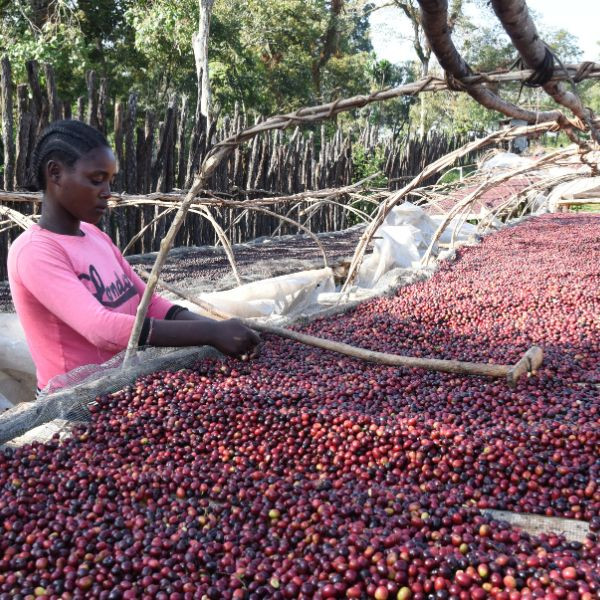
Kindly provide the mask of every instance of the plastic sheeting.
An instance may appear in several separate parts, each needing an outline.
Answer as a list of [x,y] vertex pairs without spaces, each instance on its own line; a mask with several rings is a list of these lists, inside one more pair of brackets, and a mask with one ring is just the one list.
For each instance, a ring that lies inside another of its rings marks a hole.
[[600,198],[600,177],[582,177],[582,178],[560,184],[555,187],[549,194],[547,198],[548,210],[551,212],[557,212],[558,208],[558,202],[569,197],[585,192],[597,192]]
[[[267,318],[282,315],[292,315],[297,313],[316,302],[319,294],[333,292],[335,288],[332,268],[305,271],[249,283],[227,291],[201,294],[197,294],[198,298],[207,302],[222,311],[230,315],[241,318]],[[179,304],[187,306],[190,310],[198,311],[198,307],[192,303],[184,300],[176,299]]]
[[[420,263],[442,220],[442,216],[429,215],[421,208],[406,201],[391,211],[384,222],[375,233],[373,253],[364,258],[354,287],[350,293],[342,295],[336,288],[332,270],[328,268],[304,271],[249,283],[227,291],[201,294],[201,290],[188,287],[189,292],[231,316],[260,320],[282,325],[293,321],[296,317],[313,315],[333,305],[346,304],[371,297],[398,285],[403,285],[431,272],[431,267],[424,269]],[[442,233],[439,242],[449,245],[452,241],[462,243],[476,236],[476,226],[453,219]],[[179,303],[193,310],[199,310],[193,303],[170,296]]]
[[[408,202],[406,202],[392,210],[384,222],[375,233],[374,252],[363,261],[357,281],[357,286],[365,288],[375,288],[385,272],[398,268],[419,270],[421,266],[420,262],[423,257],[444,217],[440,215],[429,215],[423,209]],[[452,236],[456,228],[455,241],[464,242],[476,235],[476,227],[467,222],[460,224],[456,217],[448,225],[440,237],[439,242],[443,244],[451,244]]]
[[525,157],[509,152],[502,152],[496,154],[482,163],[479,169],[482,171],[491,171],[496,169],[507,170],[517,169],[531,165],[535,161],[531,158]]
[[15,313],[0,313],[0,410],[6,409],[18,403],[29,400],[34,396],[36,388],[35,366],[31,357],[23,329]]

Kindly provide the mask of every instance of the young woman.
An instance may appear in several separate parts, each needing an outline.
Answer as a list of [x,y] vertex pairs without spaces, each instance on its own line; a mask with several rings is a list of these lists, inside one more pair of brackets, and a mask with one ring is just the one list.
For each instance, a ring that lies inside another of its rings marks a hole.
[[[32,161],[33,188],[43,189],[42,212],[39,222],[22,234],[11,246],[8,257],[9,280],[15,308],[25,331],[27,341],[36,367],[39,388],[43,389],[51,378],[86,364],[102,363],[126,347],[145,285],[109,238],[95,226],[107,210],[111,181],[116,171],[116,161],[105,137],[97,130],[77,120],[56,121],[46,129],[39,140]],[[240,356],[254,353],[259,342],[258,335],[234,319],[220,322],[197,315],[154,294],[138,345],[172,346],[211,345],[227,355]]]

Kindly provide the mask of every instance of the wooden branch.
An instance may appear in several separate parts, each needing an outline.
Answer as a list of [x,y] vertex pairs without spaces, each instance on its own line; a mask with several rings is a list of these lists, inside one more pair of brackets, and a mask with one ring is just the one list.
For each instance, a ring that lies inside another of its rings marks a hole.
[[518,127],[492,133],[484,138],[471,142],[444,156],[429,165],[404,187],[388,197],[380,206],[375,216],[361,237],[357,246],[351,262],[346,281],[342,287],[342,292],[348,291],[358,273],[363,258],[369,243],[377,230],[385,220],[390,211],[399,203],[424,180],[452,164],[458,159],[476,150],[487,146],[494,142],[504,139],[511,139],[515,137],[538,134],[556,127],[556,123],[542,123],[538,125]]
[[[199,191],[205,187],[210,178],[224,159],[240,144],[262,132],[330,118],[342,111],[346,111],[372,103],[403,95],[418,93],[433,82],[433,78],[427,78],[422,84],[422,88],[406,86],[374,93],[368,96],[359,96],[318,106],[303,108],[291,113],[271,117],[265,121],[232,136],[215,145],[204,160],[199,173],[195,178],[194,183],[180,206],[166,235],[161,242],[160,249],[149,280],[136,314],[136,318],[127,347],[124,364],[128,364],[135,350],[151,298],[167,255],[191,205]],[[471,151],[496,139],[505,139],[512,133],[518,131],[523,134],[525,128],[517,128],[508,132],[498,132],[467,148],[466,152]],[[355,252],[354,268],[351,274],[355,275],[365,250],[366,245]],[[553,124],[541,124],[528,129],[527,132],[548,130]],[[422,180],[418,177],[413,182],[413,189]],[[377,225],[373,228],[375,221],[366,229],[374,231]],[[439,169],[447,163],[436,161]],[[350,277],[343,286],[349,285]],[[208,142],[212,138],[209,131]],[[387,210],[393,208],[392,203]]]
[[149,228],[161,219],[167,216],[170,212],[174,211],[176,207],[170,206],[161,212],[149,222],[142,227],[136,234],[128,243],[122,251],[124,256],[130,248],[140,239]]
[[[427,91],[438,91],[450,89],[446,81],[431,76],[409,84],[376,92],[369,95],[361,95],[317,106],[303,108],[291,113],[274,116],[222,141],[214,147],[212,152],[216,153],[225,146],[235,146],[250,139],[259,133],[277,129],[282,129],[300,123],[310,123],[331,117],[341,112],[363,107],[369,104],[407,95],[413,95]],[[541,113],[523,110],[498,98],[490,108],[529,122],[538,123],[560,119],[565,126],[577,125],[566,120],[560,111],[549,111]],[[467,86],[474,86],[483,82],[504,81],[524,81],[535,72],[528,70],[527,71],[480,74],[460,74],[461,83]],[[586,78],[600,78],[600,63],[595,63],[586,74]],[[568,73],[575,73],[583,65],[567,65]],[[557,80],[567,79],[567,74],[559,72],[554,75]],[[490,90],[484,89],[480,96],[492,98]]]
[[421,261],[421,265],[427,265],[435,245],[448,225],[460,210],[470,206],[487,191],[514,177],[536,169],[546,164],[551,163],[560,158],[575,154],[577,150],[576,146],[564,149],[560,149],[552,153],[548,154],[526,166],[511,170],[491,178],[483,183],[475,190],[457,203],[446,215],[436,230],[428,247]]
[[316,235],[304,225],[286,216],[280,215],[262,207],[252,206],[248,206],[247,210],[257,211],[268,215],[286,222],[305,232],[308,236],[312,238],[323,256],[324,268],[328,267],[327,255],[323,246]]
[[232,268],[233,274],[238,285],[242,285],[241,277],[240,277],[235,260],[232,246],[227,236],[210,211],[207,206],[200,206],[195,211],[208,220],[211,224],[216,233],[218,238],[221,243]]
[[478,223],[478,230],[484,233],[489,230],[494,220],[500,217],[503,212],[508,211],[510,206],[519,203],[523,197],[525,197],[531,193],[540,190],[550,189],[561,183],[573,180],[581,177],[581,173],[573,173],[551,178],[545,178],[541,181],[537,181],[526,188],[513,195],[494,209],[492,212]]
[[[502,365],[487,363],[477,363],[464,361],[414,357],[384,353],[361,348],[344,343],[316,337],[287,329],[256,322],[251,319],[238,319],[246,326],[259,332],[272,334],[310,346],[379,364],[411,368],[418,368],[455,374],[484,376],[496,378],[505,378],[509,386],[514,387],[519,377],[528,372],[534,373],[542,363],[543,355],[541,348],[533,345],[515,365]],[[220,320],[232,318],[209,303],[194,296],[160,279],[158,285],[191,302],[210,315]],[[144,270],[137,270],[141,275],[150,281],[151,275]]]
[[162,241],[149,279],[136,313],[136,318],[132,330],[124,359],[124,366],[128,365],[136,350],[143,323],[160,274],[176,235],[182,225],[188,210],[199,191],[205,187],[206,183],[218,166],[223,158],[228,155],[231,150],[226,147],[206,158],[200,172],[195,178],[193,185],[180,205],[168,231]]
[[568,122],[559,110],[538,112],[524,109],[506,101],[501,98],[488,88],[478,83],[474,84],[467,82],[467,78],[472,74],[472,70],[459,53],[454,44],[451,37],[451,32],[447,25],[448,18],[447,13],[448,4],[446,0],[418,0],[421,7],[421,20],[424,31],[431,46],[441,66],[455,81],[455,85],[462,89],[486,108],[500,112],[512,118],[523,120],[529,123],[537,123],[549,121],[559,121],[566,126]]
[[[492,6],[496,15],[525,63],[528,67],[537,70],[543,67],[549,51],[546,45],[539,36],[534,22],[530,14],[525,0],[492,0]],[[562,82],[552,80],[543,84],[543,89],[558,103],[569,109],[577,118],[586,123],[595,141],[600,144],[600,132],[593,122],[594,115],[590,109],[584,107],[573,84],[573,91],[568,90]],[[556,65],[554,71],[560,70]]]

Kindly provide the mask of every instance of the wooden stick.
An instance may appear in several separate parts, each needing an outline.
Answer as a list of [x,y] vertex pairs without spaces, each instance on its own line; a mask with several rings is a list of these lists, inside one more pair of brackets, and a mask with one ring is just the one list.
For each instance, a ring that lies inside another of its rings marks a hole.
[[541,365],[543,360],[543,352],[541,348],[537,346],[532,346],[513,367],[511,367],[507,373],[507,379],[508,383],[511,387],[515,386],[518,379],[524,374],[528,372],[535,374],[538,369]]
[[430,243],[421,261],[421,265],[427,265],[436,243],[450,222],[462,208],[470,206],[487,191],[514,177],[537,169],[546,164],[569,155],[576,153],[576,146],[571,146],[565,149],[560,149],[548,154],[528,165],[502,173],[485,181],[472,192],[466,196],[450,209],[438,227],[432,238]]
[[[515,365],[502,365],[441,359],[422,358],[384,353],[356,347],[345,343],[324,339],[283,328],[255,322],[251,320],[241,318],[237,319],[248,327],[260,332],[272,334],[311,346],[353,357],[366,361],[385,365],[424,369],[443,372],[466,375],[477,375],[498,378],[506,378],[508,385],[514,387],[519,377],[529,371],[535,372],[542,363],[543,355],[542,349],[536,346],[531,347]],[[220,320],[232,318],[209,303],[196,297],[158,278],[158,285],[191,302],[212,316]],[[152,275],[146,271],[139,269],[138,273],[147,279]]]

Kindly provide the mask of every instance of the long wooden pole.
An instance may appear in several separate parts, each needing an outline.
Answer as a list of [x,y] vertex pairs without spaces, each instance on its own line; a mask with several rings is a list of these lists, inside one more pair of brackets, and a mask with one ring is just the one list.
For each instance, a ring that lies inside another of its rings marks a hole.
[[[385,365],[424,369],[455,374],[485,376],[495,378],[505,378],[510,386],[514,386],[519,378],[527,372],[534,372],[541,364],[543,357],[542,350],[536,346],[531,347],[515,365],[506,365],[470,362],[454,360],[422,358],[378,352],[357,347],[344,343],[316,337],[280,327],[264,324],[241,318],[239,320],[246,326],[260,332],[272,334],[307,345],[353,357],[366,361]],[[232,318],[209,303],[159,279],[158,285],[191,302],[212,316],[220,320]],[[151,274],[142,270],[138,270],[142,276],[149,279]]]

